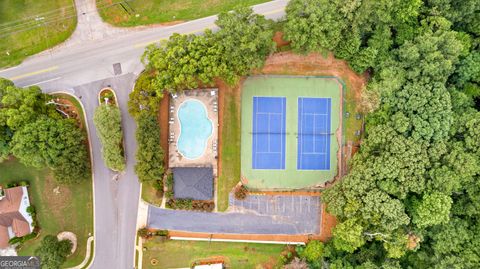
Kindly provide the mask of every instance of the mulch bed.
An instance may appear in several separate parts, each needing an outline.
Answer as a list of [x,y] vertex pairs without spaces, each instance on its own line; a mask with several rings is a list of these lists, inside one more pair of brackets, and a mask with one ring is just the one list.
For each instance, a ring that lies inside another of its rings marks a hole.
[[57,109],[63,112],[66,118],[65,114],[69,116],[67,117],[70,118],[75,119],[77,125],[80,129],[84,129],[83,128],[82,122],[80,117],[83,117],[83,115],[79,115],[79,113],[78,113],[80,109],[75,106],[74,103],[67,99],[58,97],[54,97],[54,99],[55,103],[60,104],[62,105],[56,105],[56,109]]

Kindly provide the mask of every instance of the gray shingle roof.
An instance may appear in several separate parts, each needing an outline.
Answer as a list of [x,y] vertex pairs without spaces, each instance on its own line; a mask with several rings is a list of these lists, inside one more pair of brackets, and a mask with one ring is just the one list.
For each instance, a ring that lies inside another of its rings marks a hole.
[[213,168],[181,167],[172,168],[174,177],[174,197],[178,199],[211,200],[213,199]]

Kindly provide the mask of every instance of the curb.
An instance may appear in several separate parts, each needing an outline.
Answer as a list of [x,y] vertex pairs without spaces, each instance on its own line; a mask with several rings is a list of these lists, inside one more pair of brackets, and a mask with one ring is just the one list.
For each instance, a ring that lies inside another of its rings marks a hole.
[[[88,238],[94,240],[95,238],[96,223],[95,214],[95,204],[96,206],[95,199],[95,182],[94,171],[93,152],[91,139],[90,132],[86,115],[86,111],[84,106],[80,99],[76,96],[66,91],[57,91],[49,93],[50,95],[55,94],[65,94],[70,96],[76,99],[79,103],[82,108],[83,112],[83,116],[85,121],[85,126],[87,133],[89,147],[90,161],[91,166],[92,188],[93,212],[93,236],[92,236]],[[95,249],[97,245],[98,244],[94,244],[92,262],[94,261],[96,252]],[[88,249],[89,245],[87,245]],[[88,268],[90,267],[89,265]]]
[[[95,237],[91,236],[87,239],[87,243],[85,259],[82,262],[82,263],[74,267],[66,268],[69,269],[81,269],[85,268],[85,267],[90,260],[90,256],[92,252],[91,248],[91,244]],[[93,259],[92,260],[93,262]]]

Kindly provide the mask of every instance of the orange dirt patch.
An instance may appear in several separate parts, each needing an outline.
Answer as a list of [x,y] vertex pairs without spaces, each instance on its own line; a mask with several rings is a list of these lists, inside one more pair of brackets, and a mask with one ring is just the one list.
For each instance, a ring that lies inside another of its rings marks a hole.
[[165,94],[159,104],[159,108],[157,116],[157,118],[160,128],[160,145],[164,152],[164,165],[165,169],[168,169],[169,161],[168,163],[169,149],[168,141],[169,131],[169,100],[170,96],[169,94]]
[[56,109],[61,111],[66,114],[62,114],[64,116],[68,115],[68,118],[72,118],[76,120],[77,126],[81,129],[83,129],[83,125],[80,117],[83,117],[83,115],[79,115],[79,108],[77,108],[74,104],[74,103],[67,99],[56,97],[52,100],[54,100],[57,105],[56,104]]
[[281,32],[277,31],[277,33],[276,31],[273,37],[273,40],[276,44],[277,48],[281,48],[282,47],[287,46],[291,43],[290,42],[283,39],[283,32]]
[[202,238],[209,239],[221,239],[244,240],[248,240],[271,241],[294,242],[307,242],[311,239],[319,239],[319,236],[299,235],[283,235],[261,234],[220,234],[198,233],[178,231],[169,231],[169,236],[172,237]]
[[322,203],[321,230],[320,228],[321,232],[318,238],[318,240],[320,240],[324,242],[328,241],[332,236],[332,229],[336,226],[337,222],[337,219],[332,215],[326,212],[326,205]]
[[346,61],[333,58],[333,53],[329,53],[326,57],[318,53],[313,53],[306,55],[300,55],[289,51],[274,54],[267,58],[266,62],[263,69],[257,72],[257,74],[267,74],[290,75],[336,76],[341,78],[346,82],[349,89],[355,91],[355,98],[360,101],[362,90],[366,84],[367,80],[366,76],[359,75],[350,69]]

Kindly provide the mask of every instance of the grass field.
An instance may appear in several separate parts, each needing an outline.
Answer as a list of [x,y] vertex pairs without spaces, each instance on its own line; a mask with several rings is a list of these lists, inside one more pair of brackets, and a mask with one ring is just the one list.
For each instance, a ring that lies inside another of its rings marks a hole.
[[[340,89],[341,85],[333,79],[310,77],[254,76],[247,79],[243,85],[242,96],[242,133],[241,160],[242,178],[247,182],[247,186],[254,189],[296,189],[310,187],[333,179],[337,172],[337,155],[339,144],[334,134],[330,140],[330,170],[297,170],[297,147],[298,113],[297,98],[302,97],[326,97],[331,98],[332,105],[331,120],[331,132],[335,133],[339,127],[341,93]],[[286,166],[284,170],[268,170],[252,169],[252,108],[254,96],[279,96],[286,97],[286,137],[285,160]]]
[[[18,182],[26,179],[30,184],[29,191],[31,202],[36,207],[38,220],[41,230],[38,239],[27,241],[17,254],[21,255],[33,255],[35,250],[39,245],[42,238],[46,235],[50,234],[55,235],[62,231],[69,231],[73,232],[77,235],[78,243],[78,247],[75,253],[70,257],[64,265],[66,267],[70,267],[81,263],[85,257],[86,245],[89,233],[93,234],[93,216],[92,193],[92,187],[90,179],[80,184],[70,185],[60,185],[56,183],[49,169],[37,169],[25,166],[15,159],[0,163],[0,184],[4,185],[10,182]],[[52,191],[59,186],[59,194],[56,194]]]
[[73,0],[50,0],[32,1],[10,0],[0,0],[0,68],[16,65],[27,57],[59,44],[68,38],[74,30],[76,25],[76,12],[73,4]]
[[[282,245],[278,245],[239,243],[210,242],[196,241],[174,241],[172,240],[161,242],[157,237],[146,241],[143,245],[147,250],[143,254],[143,269],[168,268],[188,268],[195,262],[203,259],[224,257],[227,262],[227,268],[243,269],[262,268],[281,268],[279,262],[280,254],[286,247]],[[158,265],[152,265],[151,260],[154,259],[158,260]],[[265,265],[265,267],[260,267],[260,265]]]
[[142,183],[142,188],[141,195],[143,200],[148,203],[159,207],[162,203],[162,196],[159,196],[157,190],[154,188],[150,182],[144,182],[146,183]]
[[223,105],[223,114],[221,136],[221,173],[218,180],[217,189],[217,207],[219,211],[224,211],[228,208],[229,198],[229,193],[236,185],[240,179],[240,139],[241,135],[240,124],[240,96],[239,89],[226,86],[220,89],[220,97],[224,99],[219,103]]
[[117,26],[121,26],[125,27],[170,22],[191,20],[217,14],[221,12],[231,10],[238,6],[249,6],[270,1],[268,0],[177,0],[136,0],[126,1],[123,5],[117,4],[112,6],[111,3],[118,3],[118,0],[96,0],[99,12],[104,21]]

